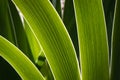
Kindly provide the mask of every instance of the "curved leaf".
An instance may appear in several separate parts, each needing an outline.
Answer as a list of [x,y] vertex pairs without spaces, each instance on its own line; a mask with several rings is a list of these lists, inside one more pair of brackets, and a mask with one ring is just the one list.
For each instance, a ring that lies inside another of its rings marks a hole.
[[48,1],[50,0],[34,0],[36,1],[30,0],[13,0],[13,1],[23,14],[25,18],[30,26],[30,27],[34,32],[42,47],[45,54],[47,60],[49,64],[55,79],[58,80],[80,80],[80,74],[79,67],[75,50],[72,43],[67,31],[66,31],[65,27],[62,22],[61,18],[60,18],[50,2]]
[[[0,0],[0,35],[1,35],[11,42],[16,45],[15,34],[14,36],[13,26],[10,13],[11,13],[10,10],[10,8],[8,0]],[[19,80],[20,78],[13,68],[1,57],[0,58],[0,78],[1,80],[5,80],[10,79],[11,80],[15,79]],[[12,74],[9,74],[10,73]]]
[[107,29],[108,40],[109,48],[109,57],[111,60],[111,41],[112,37],[111,34],[112,36],[112,31],[113,27],[111,26],[113,26],[113,22],[114,14],[115,4],[116,0],[101,0],[103,1],[103,5],[104,9],[105,17]]
[[[41,54],[44,58],[44,55],[42,51],[41,46],[40,47],[39,43],[34,34],[34,31],[33,33],[26,21],[24,21],[25,32],[26,32],[28,40],[32,53],[32,54],[34,58],[35,63],[37,63],[38,59],[38,58]],[[40,65],[42,65],[41,63]]]
[[8,41],[1,36],[0,37],[0,56],[2,56],[5,60],[9,62],[9,65],[10,63],[15,70],[16,70],[23,80],[44,80],[44,79],[40,72],[39,71],[35,66],[27,57],[27,56],[24,55],[21,51]]
[[73,2],[73,0],[65,0],[65,3],[63,17],[63,21],[69,33],[75,47],[78,58],[79,58],[79,50],[78,39],[77,30],[75,16]]
[[112,59],[111,62],[112,60],[111,69],[111,80],[120,80],[120,0],[117,0],[116,3],[116,9],[114,19],[113,33],[112,36]]
[[13,25],[12,26],[14,29],[14,35],[16,42],[16,44],[15,45],[24,53],[33,61],[33,56],[31,54],[31,50],[30,50],[28,42],[27,37],[25,33],[25,28],[24,30],[23,24],[20,18],[20,16],[18,11],[14,4],[13,4],[11,0],[7,0],[9,1],[9,8],[10,14],[11,22]]
[[58,13],[61,18],[62,16],[62,12],[61,9],[62,11],[61,6],[61,0],[50,0],[54,7]]

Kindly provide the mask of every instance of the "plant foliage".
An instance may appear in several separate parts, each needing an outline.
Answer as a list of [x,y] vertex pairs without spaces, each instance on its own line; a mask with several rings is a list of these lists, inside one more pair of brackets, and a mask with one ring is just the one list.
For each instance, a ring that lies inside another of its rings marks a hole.
[[[64,9],[61,9],[61,0],[0,0],[0,58],[0,68],[1,70],[0,75],[5,75],[1,73],[3,72],[13,77],[8,77],[0,76],[0,79],[21,80],[19,79],[28,80],[120,80],[119,73],[120,73],[119,66],[120,66],[119,61],[119,49],[120,45],[119,32],[120,32],[119,25],[120,9],[119,11],[120,4],[120,0],[65,0]],[[113,24],[113,29],[111,28]],[[22,16],[19,14],[22,13]],[[23,19],[22,21],[21,16]],[[115,12],[114,10],[115,7]],[[111,59],[110,57],[111,54]]]

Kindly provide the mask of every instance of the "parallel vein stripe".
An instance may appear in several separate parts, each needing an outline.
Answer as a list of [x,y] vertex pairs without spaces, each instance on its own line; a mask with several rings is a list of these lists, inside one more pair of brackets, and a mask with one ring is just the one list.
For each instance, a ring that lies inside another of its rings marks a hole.
[[13,1],[17,6],[23,14],[26,20],[30,26],[30,27],[34,32],[42,47],[45,54],[47,60],[49,64],[55,79],[58,80],[80,80],[80,74],[79,67],[76,55],[75,50],[72,43],[67,31],[61,19],[58,15],[57,13],[50,2],[49,1],[49,0],[30,0],[13,0]]
[[1,56],[14,68],[21,77],[23,80],[44,80],[44,78],[37,68],[35,66],[26,55],[25,55],[16,47],[11,43],[1,36],[0,37],[0,56]]

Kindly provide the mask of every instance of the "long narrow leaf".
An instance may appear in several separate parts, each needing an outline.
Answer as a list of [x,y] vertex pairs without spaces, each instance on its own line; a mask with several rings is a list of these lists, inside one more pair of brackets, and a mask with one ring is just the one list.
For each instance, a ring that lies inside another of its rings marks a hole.
[[113,23],[114,12],[115,4],[116,0],[101,0],[103,1],[103,5],[104,9],[105,17],[107,29],[108,38],[109,48],[109,58],[111,55],[111,41],[112,37],[111,39],[112,35],[111,37],[112,33],[112,29]]
[[74,11],[73,0],[66,0],[65,3],[63,17],[63,21],[69,33],[75,47],[78,58],[79,58],[79,52],[78,39],[76,26],[75,15]]
[[109,74],[108,57],[108,46],[107,42],[106,29],[104,17],[102,5],[102,0],[74,0],[74,5],[76,14],[77,26],[79,36],[80,53],[80,59],[82,74],[82,80],[109,80]]
[[34,34],[30,28],[26,21],[24,21],[24,25],[25,29],[28,39],[31,49],[34,59],[34,61],[36,65],[39,69],[41,73],[42,73],[46,80],[53,80],[53,76],[50,69],[45,57],[42,49],[39,43]]
[[[9,4],[8,0],[0,0],[0,35],[4,36],[5,38],[16,45],[15,34],[14,36],[13,25],[11,19]],[[16,73],[14,69],[2,58],[0,56],[0,79],[3,80],[11,79],[11,80],[15,79],[19,80],[20,78]],[[9,74],[10,73],[12,74]]]
[[120,0],[117,0],[116,5],[116,10],[115,14],[114,25],[112,39],[112,62],[111,75],[111,80],[120,80]]
[[62,16],[61,5],[61,0],[50,0],[57,12],[58,12],[59,16],[63,17]]
[[12,22],[10,23],[14,24],[12,26],[14,29],[14,36],[17,44],[15,45],[23,52],[33,61],[33,56],[31,55],[31,51],[29,47],[27,37],[25,33],[24,26],[23,28],[22,19],[21,21],[19,13],[15,6],[12,2],[11,0],[7,0],[9,1],[9,5],[7,6],[9,6],[10,16]]
[[[32,53],[32,54],[34,58],[34,62],[39,64],[39,66],[42,66],[44,62],[45,58],[44,54],[40,45],[34,34],[30,28],[26,21],[24,21],[24,25],[27,36],[29,43]],[[40,57],[42,57],[41,61],[40,59],[39,56]]]
[[59,17],[57,13],[50,2],[48,1],[50,0],[34,0],[36,1],[30,0],[13,0],[13,1],[23,14],[28,23],[29,23],[30,27],[34,32],[42,47],[45,54],[47,60],[49,64],[55,79],[58,80],[80,80],[80,73],[77,59],[76,55],[75,50],[69,36],[67,31],[66,31],[65,27],[62,22],[60,17]]
[[0,0],[0,35],[1,35],[5,37],[10,41],[15,44],[16,44],[14,38],[13,32],[11,31],[13,31],[12,28],[12,23],[10,17],[10,15],[8,7],[8,0]]
[[8,41],[4,38],[1,36],[0,37],[0,56],[1,56],[12,65],[15,70],[16,70],[23,80],[44,80],[43,76],[41,74],[39,71],[34,65],[21,51]]

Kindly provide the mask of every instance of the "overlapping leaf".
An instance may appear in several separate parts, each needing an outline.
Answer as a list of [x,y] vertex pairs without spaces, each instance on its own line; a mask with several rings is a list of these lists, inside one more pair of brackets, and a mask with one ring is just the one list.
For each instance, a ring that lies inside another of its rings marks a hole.
[[67,31],[66,31],[65,27],[62,22],[60,18],[49,1],[50,0],[43,0],[45,1],[37,0],[34,1],[30,0],[13,0],[13,1],[23,14],[26,20],[35,34],[41,45],[45,54],[47,60],[49,64],[55,79],[58,80],[80,80],[80,73],[77,59],[76,55],[75,50],[72,43]]
[[112,58],[111,71],[111,80],[119,80],[120,78],[119,73],[120,75],[120,68],[119,70],[120,66],[120,0],[117,0],[116,4],[116,8],[114,20],[113,32],[112,37]]
[[74,11],[73,0],[66,0],[65,3],[63,17],[63,21],[66,27],[73,42],[74,46],[75,47],[78,58],[79,58],[79,52],[78,39],[77,31],[76,27],[77,29],[76,24],[75,15]]
[[43,76],[41,74],[37,68],[35,66],[27,57],[27,56],[24,55],[21,51],[8,41],[4,38],[1,36],[0,37],[0,56],[2,56],[5,60],[9,62],[10,65],[11,63],[11,65],[18,73],[21,77],[22,79],[27,80],[44,80]]

